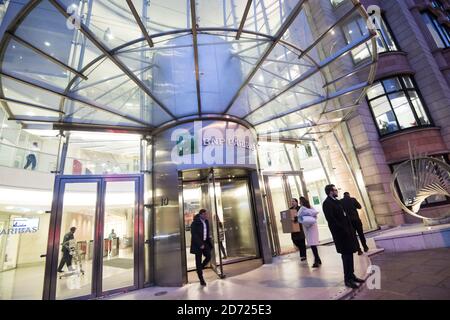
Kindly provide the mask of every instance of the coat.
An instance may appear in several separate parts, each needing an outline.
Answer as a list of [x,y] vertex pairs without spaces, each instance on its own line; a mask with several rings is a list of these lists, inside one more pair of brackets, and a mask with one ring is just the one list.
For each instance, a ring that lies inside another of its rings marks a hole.
[[[303,230],[304,230],[307,243],[310,246],[315,246],[319,245],[319,232],[317,223],[315,223],[309,227],[303,226]],[[300,217],[303,216],[311,216],[317,219],[317,214],[318,216],[319,212],[313,208],[307,208],[303,206],[298,210],[298,219],[300,222]]]
[[327,198],[323,203],[323,211],[327,220],[329,229],[330,229],[336,248],[337,252],[343,254],[351,254],[357,251],[359,246],[357,242],[356,235],[355,231],[351,223],[349,216],[345,213],[341,203],[339,200],[332,199],[331,197],[327,197]]
[[362,209],[362,207],[360,203],[354,198],[350,197],[345,197],[344,195],[344,198],[340,200],[345,212],[347,213],[351,220],[356,221],[360,221],[360,220],[357,209]]
[[[194,218],[191,227],[191,239],[190,254],[197,254],[202,253],[201,245],[204,245],[203,236],[203,224],[198,213]],[[206,228],[207,229],[206,236],[206,245],[209,246],[210,251],[213,247],[212,245],[210,229],[208,220],[205,220]]]

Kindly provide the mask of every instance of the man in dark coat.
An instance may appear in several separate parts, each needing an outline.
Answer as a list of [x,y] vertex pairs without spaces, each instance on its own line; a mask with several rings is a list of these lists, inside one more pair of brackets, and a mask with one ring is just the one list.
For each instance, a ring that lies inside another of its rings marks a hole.
[[[345,211],[349,217],[353,227],[356,231],[359,237],[365,252],[367,252],[369,249],[367,245],[363,230],[363,226],[357,210],[362,208],[361,204],[354,198],[350,196],[349,192],[345,192],[344,197],[341,201],[343,207]],[[358,242],[358,256],[363,254]]]
[[70,240],[73,240],[76,229],[75,227],[71,227],[69,232],[65,234],[63,239],[62,246],[62,251],[63,255],[62,257],[59,265],[57,271],[61,273],[64,272],[62,269],[66,263],[68,270],[72,272],[72,266],[71,268],[72,262],[72,256],[70,253],[70,245],[69,247]]
[[[210,234],[209,223],[207,219],[207,212],[205,209],[201,209],[197,215],[195,216],[191,225],[191,242],[190,253],[195,255],[196,264],[196,268],[199,279],[202,286],[206,286],[206,283],[203,277],[203,270],[209,262],[211,258],[211,251],[213,247]],[[202,256],[205,256],[205,259],[202,263]]]
[[365,281],[354,276],[354,268],[353,253],[357,251],[357,241],[355,231],[348,216],[345,212],[340,201],[337,199],[338,195],[338,191],[334,185],[327,185],[325,188],[325,192],[328,197],[323,203],[323,210],[336,247],[337,252],[341,254],[343,263],[345,286],[352,288],[358,288],[357,283],[362,283]]
[[[303,230],[302,224],[299,224],[300,230],[299,232],[292,232],[291,235],[291,240],[293,241],[294,245],[298,247],[301,261],[305,261],[307,259],[306,246],[305,234]],[[298,201],[296,198],[292,198],[291,201],[291,207],[288,209],[295,209],[297,213],[300,208]],[[298,222],[298,217],[296,216],[295,215],[294,222]]]

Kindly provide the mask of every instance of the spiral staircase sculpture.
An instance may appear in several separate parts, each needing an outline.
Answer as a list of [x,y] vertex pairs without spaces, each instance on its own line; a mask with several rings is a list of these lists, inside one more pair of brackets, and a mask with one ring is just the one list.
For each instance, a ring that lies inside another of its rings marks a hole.
[[[430,218],[419,214],[423,201],[432,196],[441,196],[450,197],[450,166],[445,162],[439,159],[426,156],[411,156],[411,159],[404,162],[395,169],[391,183],[391,190],[396,201],[405,212],[417,218],[423,219],[426,224],[446,223],[450,218],[450,214],[448,211],[439,217]],[[407,189],[407,194],[400,195],[395,185],[401,177],[401,183],[403,187]],[[404,174],[399,178],[400,173],[406,172],[411,174]]]

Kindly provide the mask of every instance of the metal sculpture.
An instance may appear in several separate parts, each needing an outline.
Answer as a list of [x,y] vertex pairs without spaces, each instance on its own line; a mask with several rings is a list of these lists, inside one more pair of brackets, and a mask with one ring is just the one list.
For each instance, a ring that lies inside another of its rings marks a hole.
[[[423,219],[425,223],[430,224],[446,222],[450,217],[450,213],[446,212],[441,217],[433,218],[426,217],[420,214],[421,205],[425,199],[434,196],[450,197],[450,166],[442,160],[426,156],[411,156],[411,158],[398,166],[394,171],[391,183],[391,189],[395,200],[405,212],[417,218]],[[399,193],[396,187],[396,182],[402,185],[402,191],[403,197]]]

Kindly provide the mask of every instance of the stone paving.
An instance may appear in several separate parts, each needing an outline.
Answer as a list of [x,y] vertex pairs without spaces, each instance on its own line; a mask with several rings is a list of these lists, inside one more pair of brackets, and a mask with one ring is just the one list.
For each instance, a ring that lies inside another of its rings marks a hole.
[[376,265],[380,267],[381,271],[381,290],[370,290],[366,287],[353,297],[354,300],[409,300],[413,299],[428,300],[450,300],[450,248],[442,248],[418,251],[412,251],[400,253],[382,253],[371,257],[372,265]]

